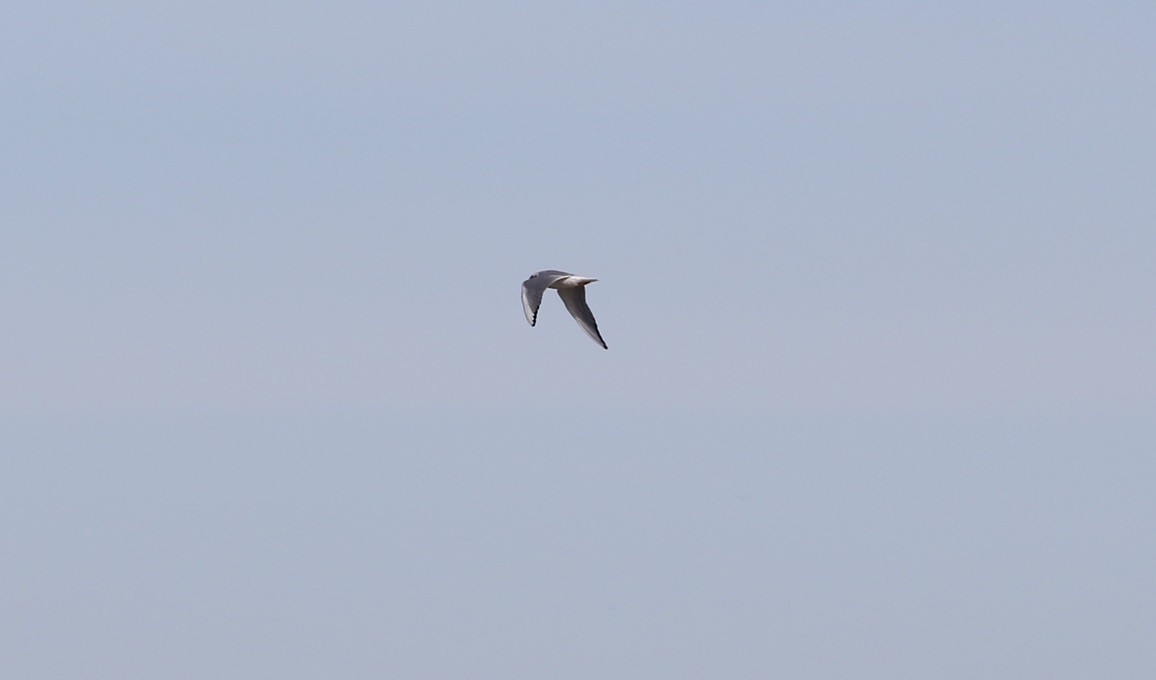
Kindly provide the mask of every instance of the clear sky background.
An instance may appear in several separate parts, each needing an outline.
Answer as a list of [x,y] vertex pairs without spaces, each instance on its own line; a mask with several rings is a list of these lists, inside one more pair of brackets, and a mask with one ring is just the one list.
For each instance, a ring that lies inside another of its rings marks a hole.
[[[0,668],[3,678],[1152,678],[1156,670],[1156,7],[1140,3],[539,3],[257,2],[9,2],[0,11]],[[520,281],[546,267],[600,278],[587,292],[610,351],[592,344],[549,292],[534,330],[519,306]]]

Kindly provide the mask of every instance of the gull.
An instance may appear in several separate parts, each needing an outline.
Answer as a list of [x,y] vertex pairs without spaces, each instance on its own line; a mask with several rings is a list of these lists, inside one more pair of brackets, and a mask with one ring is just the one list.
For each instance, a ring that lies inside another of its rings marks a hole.
[[541,303],[543,294],[547,288],[555,288],[566,307],[576,321],[591,338],[604,348],[609,349],[600,334],[594,317],[585,299],[585,286],[598,280],[580,276],[557,270],[543,270],[531,275],[522,285],[522,302],[526,317],[531,326],[535,326],[539,307]]

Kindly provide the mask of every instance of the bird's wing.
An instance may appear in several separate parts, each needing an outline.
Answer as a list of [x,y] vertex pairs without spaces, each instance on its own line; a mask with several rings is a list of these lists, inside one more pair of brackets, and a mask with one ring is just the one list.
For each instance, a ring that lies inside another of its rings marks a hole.
[[570,274],[554,270],[545,270],[532,275],[522,284],[522,300],[525,316],[532,327],[536,324],[536,319],[544,291],[552,284],[560,279],[570,276]]
[[585,287],[580,285],[579,287],[558,289],[558,292],[566,307],[577,322],[589,336],[604,348],[608,349],[599,332],[594,316],[586,302]]

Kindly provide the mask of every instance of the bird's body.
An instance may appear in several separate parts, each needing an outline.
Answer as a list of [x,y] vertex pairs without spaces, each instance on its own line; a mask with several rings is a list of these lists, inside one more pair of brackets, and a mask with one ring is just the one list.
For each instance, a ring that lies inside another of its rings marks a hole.
[[544,270],[531,275],[522,285],[522,299],[525,315],[531,326],[536,325],[536,318],[543,294],[547,288],[556,289],[569,312],[588,335],[604,348],[608,349],[598,330],[595,319],[585,300],[585,286],[598,280],[597,279],[579,276],[556,270]]

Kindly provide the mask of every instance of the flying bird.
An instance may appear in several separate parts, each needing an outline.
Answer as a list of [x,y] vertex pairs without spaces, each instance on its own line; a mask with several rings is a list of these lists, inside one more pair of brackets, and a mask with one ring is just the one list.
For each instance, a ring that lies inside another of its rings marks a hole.
[[586,302],[585,286],[598,280],[580,276],[557,270],[544,270],[531,275],[522,285],[522,302],[526,317],[531,326],[535,326],[539,307],[541,303],[543,294],[547,288],[556,289],[566,307],[576,321],[591,338],[604,348],[609,349],[600,334],[594,317]]

